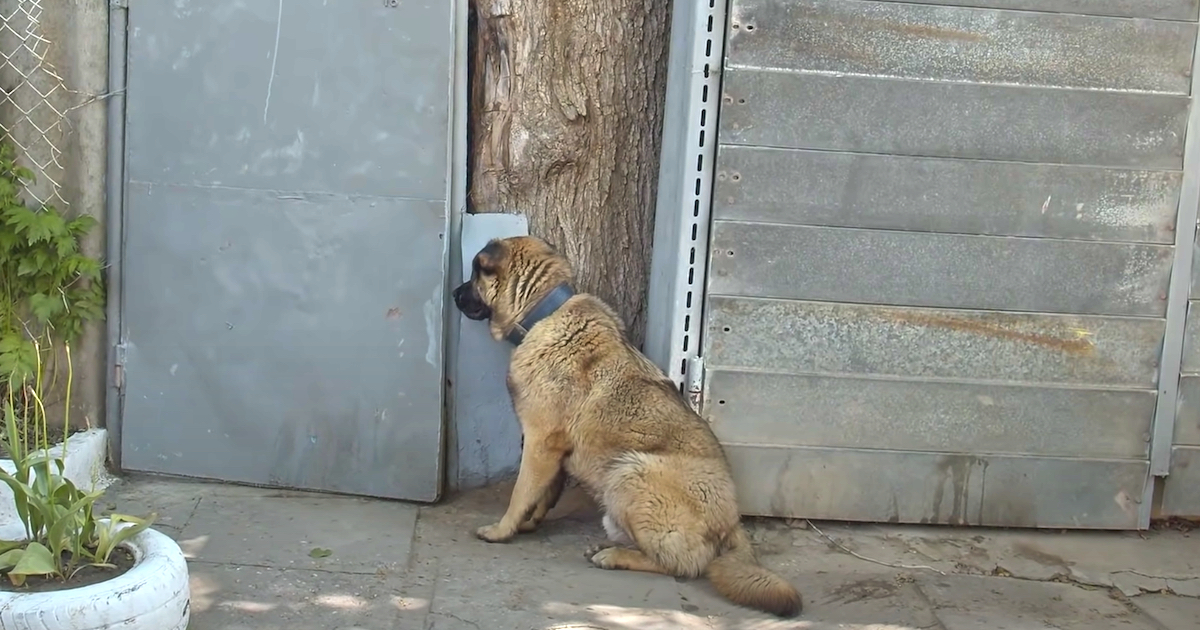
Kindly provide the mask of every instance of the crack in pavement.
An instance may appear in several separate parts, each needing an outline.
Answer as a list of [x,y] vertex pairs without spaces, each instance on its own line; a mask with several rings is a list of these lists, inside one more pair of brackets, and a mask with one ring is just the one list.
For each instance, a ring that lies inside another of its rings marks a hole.
[[[1200,579],[1193,577],[1179,579],[1162,577],[1145,574],[1132,570],[1123,570],[1106,573],[1110,580],[1092,579],[1078,575],[1060,572],[1044,578],[1016,574],[997,564],[992,572],[975,573],[956,571],[952,575],[976,575],[1033,582],[1067,584],[1082,588],[1099,588],[1115,590],[1125,597],[1135,597],[1148,594],[1166,594],[1179,597],[1200,598],[1200,590],[1196,594],[1178,592],[1170,586],[1170,582],[1184,582]],[[1164,588],[1151,590],[1137,584],[1131,585],[1139,591],[1132,594],[1110,577],[1123,573],[1134,574],[1148,579],[1161,580]]]
[[371,571],[359,570],[342,570],[313,567],[302,567],[296,566],[286,567],[262,563],[227,562],[198,559],[188,559],[187,563],[210,566],[223,566],[245,568],[254,568],[283,571],[306,571],[331,574],[361,576],[380,576],[380,568]]

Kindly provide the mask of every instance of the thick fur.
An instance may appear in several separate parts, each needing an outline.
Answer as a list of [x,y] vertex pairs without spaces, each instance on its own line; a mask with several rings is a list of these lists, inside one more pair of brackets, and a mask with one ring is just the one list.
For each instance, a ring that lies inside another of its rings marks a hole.
[[[587,550],[586,557],[599,568],[647,571],[688,578],[706,575],[722,595],[739,604],[791,618],[802,608],[801,596],[791,584],[760,565],[741,523],[730,470],[722,448],[707,423],[693,411],[676,388],[657,367],[626,340],[623,322],[603,301],[589,294],[576,294],[550,316],[533,326],[512,355],[507,384],[525,437],[519,474],[506,512],[499,522],[477,529],[478,538],[499,543],[537,528],[560,495],[566,473],[580,482],[603,508],[605,528],[613,542],[629,546],[604,546]],[[569,261],[546,242],[531,236],[492,241],[474,257],[470,279],[453,292],[457,308],[473,320],[488,319],[492,336],[499,341],[557,285],[574,280]]]

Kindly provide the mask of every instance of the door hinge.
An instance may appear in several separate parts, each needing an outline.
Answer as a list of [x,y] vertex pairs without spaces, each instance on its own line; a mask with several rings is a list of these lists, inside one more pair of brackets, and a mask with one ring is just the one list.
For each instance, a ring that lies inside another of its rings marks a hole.
[[119,343],[114,346],[114,358],[113,362],[114,376],[114,385],[116,389],[123,390],[124,380],[124,367],[126,363],[126,352],[127,346],[123,343]]
[[685,375],[685,379],[688,401],[695,412],[700,413],[702,404],[704,377],[704,360],[702,356],[697,356],[690,359],[687,364],[687,370]]

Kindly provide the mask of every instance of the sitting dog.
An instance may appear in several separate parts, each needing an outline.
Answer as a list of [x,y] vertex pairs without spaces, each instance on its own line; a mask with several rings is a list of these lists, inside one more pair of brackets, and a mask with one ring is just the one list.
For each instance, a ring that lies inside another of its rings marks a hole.
[[534,531],[558,499],[568,474],[579,482],[604,510],[603,525],[612,543],[591,548],[585,554],[598,568],[646,571],[687,578],[707,575],[719,593],[735,603],[789,618],[798,614],[803,604],[796,587],[760,565],[741,522],[728,461],[708,423],[695,413],[665,374],[626,340],[624,323],[609,306],[593,295],[573,293],[573,266],[553,246],[533,236],[490,241],[473,259],[470,278],[453,292],[456,307],[472,321],[488,320],[492,337],[515,344],[506,382],[523,432],[524,444],[517,481],[501,521],[478,529],[475,535],[489,542],[507,542],[519,532]]

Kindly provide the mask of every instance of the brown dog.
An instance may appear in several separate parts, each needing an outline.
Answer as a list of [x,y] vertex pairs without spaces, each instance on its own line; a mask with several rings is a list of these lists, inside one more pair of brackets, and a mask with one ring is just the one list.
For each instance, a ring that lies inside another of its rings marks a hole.
[[789,617],[800,613],[802,597],[792,585],[759,564],[741,522],[728,463],[714,434],[657,366],[627,342],[623,323],[607,304],[589,294],[572,294],[573,270],[568,260],[547,243],[532,236],[493,240],[474,257],[470,279],[453,292],[457,308],[472,320],[489,319],[492,337],[515,343],[507,383],[525,438],[519,472],[506,513],[499,522],[477,529],[477,536],[489,542],[507,542],[519,532],[534,531],[559,498],[567,473],[580,482],[604,509],[603,525],[611,540],[632,547],[603,546],[587,550],[591,563],[600,568],[646,571],[690,578],[706,574],[720,593],[736,603]]

